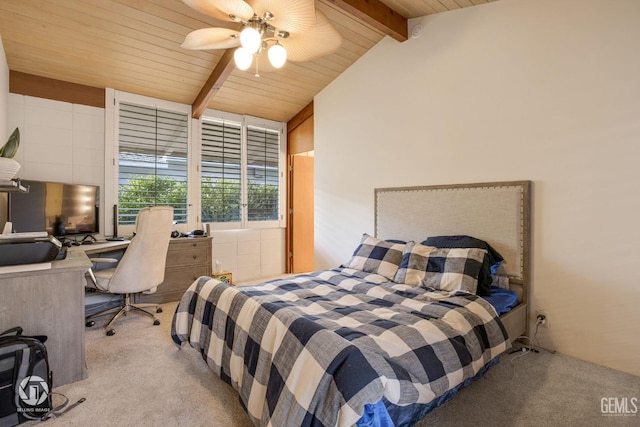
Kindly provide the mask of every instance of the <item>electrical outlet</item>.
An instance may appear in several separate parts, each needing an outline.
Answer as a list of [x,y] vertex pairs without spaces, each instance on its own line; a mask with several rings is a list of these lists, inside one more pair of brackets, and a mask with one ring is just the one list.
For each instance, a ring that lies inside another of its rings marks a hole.
[[539,323],[541,327],[549,328],[550,326],[549,321],[549,317],[546,311],[544,310],[536,310],[536,323],[540,322]]

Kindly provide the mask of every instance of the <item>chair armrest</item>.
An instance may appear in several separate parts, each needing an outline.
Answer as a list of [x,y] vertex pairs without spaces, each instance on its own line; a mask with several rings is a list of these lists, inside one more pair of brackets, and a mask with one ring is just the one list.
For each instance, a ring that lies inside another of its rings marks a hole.
[[119,262],[119,260],[112,258],[101,258],[98,257],[94,258],[89,258],[91,262],[96,263],[104,263],[115,264]]
[[96,257],[94,258],[89,258],[92,263],[93,263],[93,267],[86,271],[86,275],[95,289],[99,289],[96,277],[95,276],[93,270],[97,265],[101,263],[108,264],[118,264],[119,260],[112,258],[104,258]]

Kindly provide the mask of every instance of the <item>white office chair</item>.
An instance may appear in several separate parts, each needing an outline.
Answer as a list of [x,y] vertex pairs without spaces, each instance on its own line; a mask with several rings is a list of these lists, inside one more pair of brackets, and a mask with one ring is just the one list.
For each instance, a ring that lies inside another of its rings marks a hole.
[[86,327],[95,325],[93,318],[114,312],[116,313],[105,327],[106,334],[110,336],[116,333],[111,326],[120,316],[126,315],[131,311],[139,312],[154,318],[154,325],[161,324],[155,315],[143,308],[155,307],[156,313],[163,312],[159,305],[149,304],[131,304],[131,295],[139,292],[153,293],[164,280],[166,258],[173,221],[173,208],[164,206],[142,208],[139,212],[136,221],[136,232],[120,261],[112,259],[93,259],[93,263],[102,262],[119,262],[115,267],[96,271],[89,270],[88,275],[91,281],[98,291],[124,295],[123,305],[93,314],[85,318]]

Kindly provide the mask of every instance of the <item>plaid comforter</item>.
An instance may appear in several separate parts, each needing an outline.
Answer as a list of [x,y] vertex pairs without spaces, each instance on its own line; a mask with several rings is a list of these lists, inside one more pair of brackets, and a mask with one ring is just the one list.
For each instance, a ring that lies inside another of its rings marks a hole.
[[208,365],[239,392],[241,400],[254,424],[267,426],[338,425],[354,425],[363,415],[365,406],[383,402],[393,421],[411,424],[423,415],[428,404],[481,371],[483,367],[509,347],[506,333],[493,308],[481,298],[465,293],[430,292],[426,289],[393,283],[380,276],[343,268],[302,275],[249,287],[234,287],[207,277],[199,278],[185,293],[175,313],[172,328],[173,339],[179,345],[186,342],[201,352]]

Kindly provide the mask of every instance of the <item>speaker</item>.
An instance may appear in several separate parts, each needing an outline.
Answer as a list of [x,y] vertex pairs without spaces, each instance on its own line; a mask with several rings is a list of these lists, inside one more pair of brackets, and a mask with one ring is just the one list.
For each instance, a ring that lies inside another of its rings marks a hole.
[[113,237],[105,239],[108,241],[120,241],[124,240],[124,238],[118,236],[118,205],[114,203],[113,208]]

